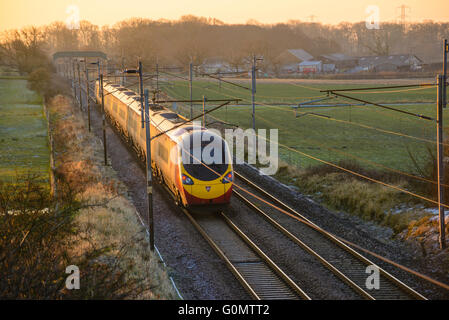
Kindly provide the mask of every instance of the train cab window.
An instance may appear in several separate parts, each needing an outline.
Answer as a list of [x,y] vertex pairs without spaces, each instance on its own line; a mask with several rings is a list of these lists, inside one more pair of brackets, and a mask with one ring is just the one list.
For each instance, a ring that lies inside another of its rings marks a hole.
[[[220,159],[216,162],[208,164],[204,163],[198,163],[200,159],[197,159],[195,155],[202,156],[204,150],[213,140],[206,141],[202,141],[200,149],[194,149],[193,140],[193,135],[190,135],[190,142],[184,141],[183,147],[185,151],[183,151],[182,159],[184,168],[191,176],[200,180],[207,181],[211,181],[217,179],[226,172],[228,168],[227,153],[227,145],[224,140],[221,140],[221,150],[219,150],[221,154]],[[215,153],[215,148],[210,151]],[[215,155],[211,154],[212,158]]]

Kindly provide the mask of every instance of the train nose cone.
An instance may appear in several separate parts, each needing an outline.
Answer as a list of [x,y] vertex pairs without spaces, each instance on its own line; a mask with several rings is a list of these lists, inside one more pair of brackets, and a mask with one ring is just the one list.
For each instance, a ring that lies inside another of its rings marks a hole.
[[207,192],[209,192],[211,189],[211,187],[209,186],[207,186],[205,187]]

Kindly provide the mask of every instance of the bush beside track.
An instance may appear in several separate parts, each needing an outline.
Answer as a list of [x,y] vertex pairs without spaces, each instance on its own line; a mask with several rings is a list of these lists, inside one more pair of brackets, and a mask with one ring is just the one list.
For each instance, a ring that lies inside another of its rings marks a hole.
[[[82,116],[67,97],[60,95],[48,100],[47,105],[50,114],[52,135],[54,139],[56,190],[55,198],[51,197],[47,188],[38,183],[36,176],[31,173],[18,175],[13,183],[0,182],[0,274],[0,297],[11,299],[172,299],[177,297],[166,272],[155,255],[149,249],[145,230],[138,220],[135,208],[126,196],[127,191],[111,167],[102,167],[102,151],[101,142],[88,132]],[[78,265],[81,275],[81,290],[65,290],[65,268],[70,265]]]

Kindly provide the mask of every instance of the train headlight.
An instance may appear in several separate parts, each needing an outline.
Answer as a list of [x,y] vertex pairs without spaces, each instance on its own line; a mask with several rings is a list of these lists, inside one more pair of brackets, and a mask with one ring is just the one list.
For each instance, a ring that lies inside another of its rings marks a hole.
[[192,179],[186,175],[184,174],[182,174],[182,183],[186,185],[193,185],[194,183]]
[[222,180],[222,183],[227,184],[225,183],[229,183],[233,181],[233,172],[231,171],[229,172],[228,172]]

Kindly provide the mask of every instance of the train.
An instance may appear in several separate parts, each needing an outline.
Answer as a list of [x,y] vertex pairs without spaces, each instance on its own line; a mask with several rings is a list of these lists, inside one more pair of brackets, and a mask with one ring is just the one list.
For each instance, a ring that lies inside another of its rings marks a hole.
[[[185,207],[201,207],[215,205],[226,205],[230,202],[234,178],[233,169],[229,148],[225,140],[215,132],[195,123],[189,121],[180,115],[161,105],[152,104],[149,109],[150,127],[150,137],[162,134],[151,141],[151,164],[154,177],[168,188],[178,205]],[[146,159],[146,130],[142,125],[142,121],[140,96],[135,92],[118,84],[103,80],[104,112],[113,126],[117,129],[142,159]],[[221,155],[218,155],[219,160],[206,164],[201,157],[210,147],[208,141],[213,141],[215,146],[221,146]],[[101,104],[101,93],[98,80],[95,89],[97,103]]]

